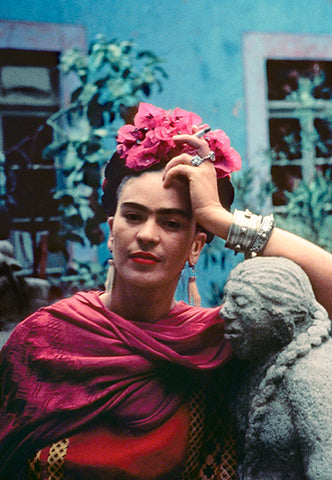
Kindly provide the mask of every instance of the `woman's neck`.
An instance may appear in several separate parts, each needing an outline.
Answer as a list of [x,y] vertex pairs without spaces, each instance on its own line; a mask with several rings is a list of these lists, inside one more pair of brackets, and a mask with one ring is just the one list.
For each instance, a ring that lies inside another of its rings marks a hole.
[[126,291],[122,288],[118,290],[114,284],[111,292],[102,295],[101,299],[107,308],[118,315],[128,320],[154,323],[169,312],[173,308],[176,303],[173,295],[166,295],[164,291],[160,288],[155,291],[151,291],[151,289],[135,289],[131,288]]

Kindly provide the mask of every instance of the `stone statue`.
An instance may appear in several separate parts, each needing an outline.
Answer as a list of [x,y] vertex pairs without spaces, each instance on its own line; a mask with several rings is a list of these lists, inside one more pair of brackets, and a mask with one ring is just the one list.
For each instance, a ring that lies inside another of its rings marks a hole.
[[233,408],[237,427],[239,454],[239,480],[332,480],[332,354],[331,323],[325,310],[315,299],[309,279],[300,267],[288,259],[273,257],[260,257],[242,262],[231,273],[225,287],[224,304],[220,312],[225,321],[225,331],[237,357],[246,361],[248,365],[244,378],[240,385]]

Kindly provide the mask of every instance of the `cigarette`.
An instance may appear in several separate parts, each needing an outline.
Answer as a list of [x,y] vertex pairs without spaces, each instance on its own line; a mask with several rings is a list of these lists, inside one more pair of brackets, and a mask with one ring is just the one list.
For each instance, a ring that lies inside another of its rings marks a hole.
[[199,138],[201,137],[211,130],[211,128],[210,127],[206,127],[202,129],[195,133],[194,136]]

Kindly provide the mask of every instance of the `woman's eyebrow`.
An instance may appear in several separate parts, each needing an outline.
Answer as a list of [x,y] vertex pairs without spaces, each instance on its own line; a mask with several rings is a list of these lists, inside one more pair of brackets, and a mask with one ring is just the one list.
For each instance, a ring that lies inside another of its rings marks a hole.
[[171,207],[173,208],[162,208],[155,210],[152,209],[144,205],[138,203],[132,202],[125,202],[121,204],[121,209],[128,208],[134,208],[148,214],[151,214],[155,212],[160,215],[179,215],[187,219],[191,219],[191,213],[185,210],[177,208]]

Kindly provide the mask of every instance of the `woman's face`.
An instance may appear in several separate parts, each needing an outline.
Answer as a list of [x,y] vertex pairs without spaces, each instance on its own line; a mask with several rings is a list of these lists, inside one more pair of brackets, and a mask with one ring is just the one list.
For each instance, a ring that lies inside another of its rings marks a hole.
[[132,286],[142,288],[162,288],[165,293],[174,293],[181,270],[187,260],[195,264],[205,241],[205,234],[197,231],[195,223],[192,217],[190,200],[188,190],[181,182],[176,181],[167,189],[163,187],[162,172],[150,172],[128,180],[123,187],[121,191],[115,216],[109,220],[111,229],[110,246],[113,252],[114,263],[116,270],[116,282],[123,282],[124,287]]

